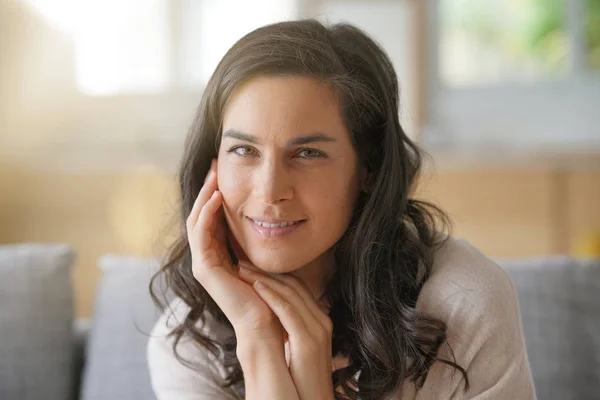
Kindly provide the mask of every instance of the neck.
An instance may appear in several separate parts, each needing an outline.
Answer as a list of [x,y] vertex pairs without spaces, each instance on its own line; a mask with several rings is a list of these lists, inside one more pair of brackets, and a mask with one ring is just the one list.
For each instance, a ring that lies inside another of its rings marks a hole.
[[318,300],[323,294],[327,284],[335,271],[335,262],[333,252],[330,250],[301,268],[290,273],[291,275],[295,276],[301,280],[306,284],[313,295],[314,298]]

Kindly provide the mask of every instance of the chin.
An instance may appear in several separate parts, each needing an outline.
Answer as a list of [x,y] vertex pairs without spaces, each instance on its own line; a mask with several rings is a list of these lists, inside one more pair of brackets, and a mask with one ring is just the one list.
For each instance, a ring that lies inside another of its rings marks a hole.
[[304,260],[305,257],[301,257],[297,254],[275,254],[278,252],[276,251],[263,250],[258,252],[254,252],[248,255],[251,263],[262,271],[270,273],[282,274],[292,272],[298,270],[308,263],[308,260]]

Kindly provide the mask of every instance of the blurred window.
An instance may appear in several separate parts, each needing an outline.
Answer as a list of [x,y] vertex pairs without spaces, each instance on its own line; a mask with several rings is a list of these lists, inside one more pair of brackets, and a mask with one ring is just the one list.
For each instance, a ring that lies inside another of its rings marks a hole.
[[87,95],[100,96],[128,93],[145,93],[164,90],[169,81],[169,22],[166,17],[169,13],[169,0],[145,0],[143,8],[138,1],[126,0],[27,0],[47,21],[71,36],[74,43],[76,84],[79,90]]
[[77,83],[81,91],[90,95],[108,95],[129,92],[143,93],[163,90],[169,82],[168,22],[164,16],[169,14],[167,0],[145,0],[142,8],[138,2],[118,0],[86,1],[85,7],[81,5],[81,19],[79,25],[74,33]]
[[441,0],[440,5],[440,79],[445,86],[454,87],[495,84],[513,81],[535,81],[562,78],[566,75],[568,42],[564,26],[564,3],[560,0]]
[[415,43],[413,35],[414,27],[414,5],[410,0],[392,1],[368,1],[326,0],[318,3],[318,8],[309,11],[310,14],[316,15],[318,19],[328,24],[343,23],[350,23],[365,31],[376,41],[381,45],[389,56],[398,76],[401,99],[400,106],[400,119],[406,132],[412,136],[417,134],[416,119],[417,93],[419,89],[415,81]]
[[48,20],[72,36],[74,42],[77,86],[83,93],[94,96],[104,96],[124,94],[141,94],[164,91],[175,87],[201,89],[205,85],[220,59],[234,42],[246,33],[262,25],[297,17],[296,0],[251,0],[146,0],[142,2],[135,0],[27,0],[31,5]]
[[587,67],[600,72],[600,0],[585,0],[585,30],[586,52]]
[[600,146],[600,44],[600,0],[426,0],[426,12],[430,21],[428,46],[431,64],[428,73],[428,125],[423,139],[432,145],[447,146],[488,146],[512,148],[544,148],[561,150],[570,147]]
[[179,83],[184,86],[202,88],[208,81],[220,60],[234,43],[243,36],[258,27],[283,20],[297,18],[296,0],[253,0],[249,1],[241,0],[180,0],[179,26],[181,27],[180,38],[181,51],[180,58],[180,74]]

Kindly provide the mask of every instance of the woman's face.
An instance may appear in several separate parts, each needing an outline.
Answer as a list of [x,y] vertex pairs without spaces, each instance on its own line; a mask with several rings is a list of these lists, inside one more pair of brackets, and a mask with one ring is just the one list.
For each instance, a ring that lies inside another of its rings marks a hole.
[[226,220],[233,236],[249,260],[260,269],[272,273],[285,273],[295,271],[306,266],[328,262],[329,250],[340,238],[348,227],[359,188],[359,175],[356,156],[349,134],[342,121],[338,104],[330,86],[305,77],[259,77],[249,81],[234,92],[225,110],[221,143],[218,156],[218,186],[223,195]]

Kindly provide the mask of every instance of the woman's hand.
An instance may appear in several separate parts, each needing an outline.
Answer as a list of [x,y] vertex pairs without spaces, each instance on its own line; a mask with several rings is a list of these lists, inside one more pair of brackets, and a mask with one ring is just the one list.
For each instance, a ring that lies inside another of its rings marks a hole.
[[259,399],[266,398],[299,400],[294,383],[286,364],[283,335],[284,331],[278,319],[267,304],[261,299],[251,286],[239,278],[237,268],[233,264],[226,245],[227,237],[226,224],[222,208],[223,198],[218,189],[216,167],[216,160],[213,160],[210,171],[190,213],[186,221],[186,227],[192,260],[192,268],[194,276],[218,305],[232,324],[237,338],[237,354],[244,372],[246,395],[246,399]]
[[245,262],[241,262],[242,267],[239,271],[240,278],[253,285],[256,291],[278,318],[286,333],[290,352],[288,360],[288,367],[298,393],[300,400],[325,399],[334,399],[332,384],[332,323],[329,317],[320,307],[308,288],[300,279],[287,274],[271,276],[260,272],[244,268]]
[[192,258],[192,268],[194,276],[219,306],[231,323],[238,338],[243,337],[252,340],[256,338],[281,342],[283,337],[283,330],[277,318],[266,304],[257,294],[250,285],[239,279],[237,269],[233,264],[226,245],[227,237],[227,229],[222,207],[223,201],[222,194],[218,191],[217,174],[217,160],[214,159],[204,184],[186,221],[187,235]]

